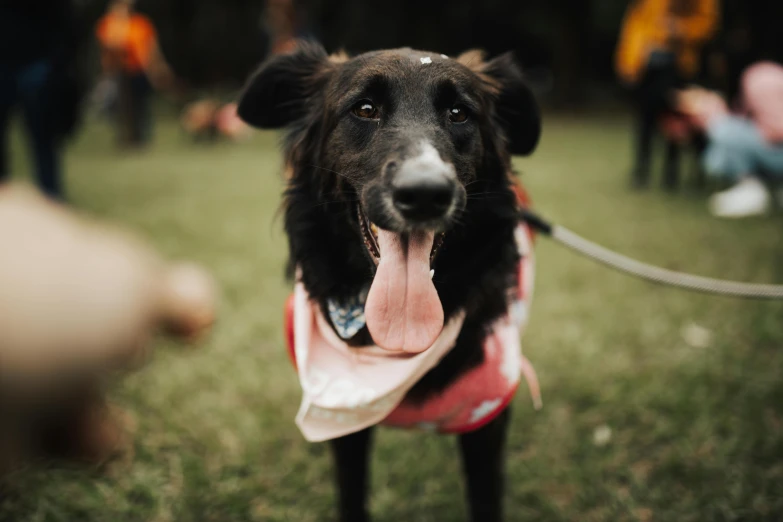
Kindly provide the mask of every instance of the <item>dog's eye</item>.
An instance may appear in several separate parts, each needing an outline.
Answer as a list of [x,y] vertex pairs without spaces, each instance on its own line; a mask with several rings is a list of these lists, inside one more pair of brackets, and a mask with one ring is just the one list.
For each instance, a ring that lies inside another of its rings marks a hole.
[[467,111],[464,107],[460,106],[456,106],[449,109],[449,118],[451,122],[456,123],[463,123],[468,119],[468,115]]
[[353,113],[360,118],[365,119],[369,119],[376,120],[380,118],[380,111],[375,105],[368,101],[365,100],[358,103],[353,109]]

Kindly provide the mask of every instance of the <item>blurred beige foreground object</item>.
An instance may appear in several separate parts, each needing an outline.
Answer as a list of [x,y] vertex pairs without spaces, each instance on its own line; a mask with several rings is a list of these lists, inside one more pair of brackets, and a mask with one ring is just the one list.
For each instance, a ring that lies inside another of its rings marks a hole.
[[94,223],[24,187],[0,187],[0,473],[21,457],[64,456],[98,463],[114,455],[123,446],[122,431],[105,400],[104,385],[124,372],[137,369],[147,361],[152,338],[158,331],[191,342],[209,330],[215,318],[216,292],[211,277],[197,266],[189,264],[170,265],[138,239],[120,230]]

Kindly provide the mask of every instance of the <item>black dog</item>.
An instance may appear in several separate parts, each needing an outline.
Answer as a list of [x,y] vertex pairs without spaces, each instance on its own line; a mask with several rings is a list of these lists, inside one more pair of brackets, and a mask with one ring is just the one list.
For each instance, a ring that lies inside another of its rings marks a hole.
[[[239,114],[247,123],[260,128],[288,128],[285,150],[289,180],[285,198],[285,227],[289,238],[291,267],[298,267],[308,294],[326,311],[328,299],[351,299],[373,282],[379,256],[379,237],[394,236],[408,249],[422,237],[442,238],[442,243],[433,245],[432,266],[438,275],[433,281],[442,309],[440,324],[463,310],[466,318],[453,349],[409,391],[404,401],[418,403],[442,391],[463,374],[483,362],[482,343],[492,322],[509,312],[509,288],[516,284],[520,257],[513,237],[519,222],[509,154],[529,154],[536,148],[540,133],[540,116],[534,97],[509,54],[485,63],[476,51],[455,58],[405,49],[367,53],[356,57],[328,56],[320,46],[303,43],[295,53],[272,58],[250,79],[239,105]],[[502,521],[504,446],[509,417],[508,408],[489,424],[460,438],[472,517],[475,522]],[[371,428],[332,441],[337,470],[341,521],[363,521],[369,518],[366,500]],[[418,331],[403,337],[380,321],[373,328],[368,304],[368,324],[348,342],[357,346],[373,343],[417,350],[431,340],[434,321],[421,319]]]

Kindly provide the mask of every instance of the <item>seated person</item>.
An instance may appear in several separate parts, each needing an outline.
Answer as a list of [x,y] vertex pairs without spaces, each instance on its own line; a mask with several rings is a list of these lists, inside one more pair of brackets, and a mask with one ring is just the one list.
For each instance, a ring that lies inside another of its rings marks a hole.
[[772,198],[763,180],[783,180],[783,67],[772,62],[762,62],[750,67],[743,75],[741,97],[742,113],[732,113],[723,99],[715,93],[701,89],[691,89],[680,93],[678,100],[680,110],[689,116],[694,125],[704,130],[707,135],[709,143],[703,157],[704,168],[708,176],[736,181],[735,186],[726,191],[713,195],[709,203],[713,214],[720,217],[743,217],[766,213],[770,209]]

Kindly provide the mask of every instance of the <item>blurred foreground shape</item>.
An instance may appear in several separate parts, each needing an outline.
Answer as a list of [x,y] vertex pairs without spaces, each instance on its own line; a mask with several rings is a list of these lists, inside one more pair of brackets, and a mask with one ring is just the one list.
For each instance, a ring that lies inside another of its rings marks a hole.
[[105,400],[105,386],[122,373],[138,369],[148,360],[151,342],[157,331],[185,340],[195,340],[210,329],[215,318],[216,290],[210,275],[196,265],[167,263],[142,241],[123,231],[90,221],[28,189],[8,186],[0,188],[0,369],[0,473],[32,457],[45,456],[69,457],[99,463],[114,455],[122,446],[123,432]]

